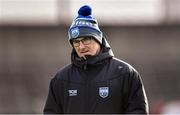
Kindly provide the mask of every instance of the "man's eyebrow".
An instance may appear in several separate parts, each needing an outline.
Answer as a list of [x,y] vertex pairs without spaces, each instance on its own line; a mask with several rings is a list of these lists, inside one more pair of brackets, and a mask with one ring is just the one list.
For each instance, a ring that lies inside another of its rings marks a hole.
[[72,41],[80,41],[84,39],[84,38],[80,39],[75,39]]

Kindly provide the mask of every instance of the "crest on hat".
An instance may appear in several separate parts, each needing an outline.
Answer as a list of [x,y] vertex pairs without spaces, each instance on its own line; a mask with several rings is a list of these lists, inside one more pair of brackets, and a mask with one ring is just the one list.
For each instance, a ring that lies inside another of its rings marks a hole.
[[109,87],[99,87],[99,94],[102,98],[106,98],[109,94]]
[[74,27],[71,31],[71,34],[72,38],[77,38],[79,35],[79,30],[77,26],[75,29]]

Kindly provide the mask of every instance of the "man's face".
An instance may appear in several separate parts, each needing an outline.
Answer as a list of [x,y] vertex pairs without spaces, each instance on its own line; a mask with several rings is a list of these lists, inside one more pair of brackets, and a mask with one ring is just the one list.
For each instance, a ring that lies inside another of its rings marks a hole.
[[100,44],[92,37],[81,37],[79,38],[78,38],[72,41],[73,46],[75,49],[75,50],[79,57],[83,57],[87,55],[93,55],[91,56],[98,54],[100,50]]

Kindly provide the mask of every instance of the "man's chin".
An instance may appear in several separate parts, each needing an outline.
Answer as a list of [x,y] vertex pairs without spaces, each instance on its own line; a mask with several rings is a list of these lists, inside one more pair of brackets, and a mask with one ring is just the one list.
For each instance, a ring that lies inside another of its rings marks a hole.
[[80,58],[81,57],[86,57],[91,56],[93,55],[88,53],[86,54],[81,54]]

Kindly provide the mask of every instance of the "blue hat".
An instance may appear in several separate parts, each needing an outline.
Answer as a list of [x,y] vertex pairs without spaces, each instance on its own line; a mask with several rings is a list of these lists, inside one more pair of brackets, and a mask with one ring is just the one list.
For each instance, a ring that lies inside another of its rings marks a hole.
[[68,29],[69,40],[70,42],[74,39],[81,37],[89,36],[94,37],[101,45],[102,41],[102,33],[99,28],[98,25],[97,20],[91,16],[91,11],[92,11],[90,6],[86,5],[85,5],[81,7],[78,12],[78,16],[76,17],[72,23],[72,24],[69,30]]

